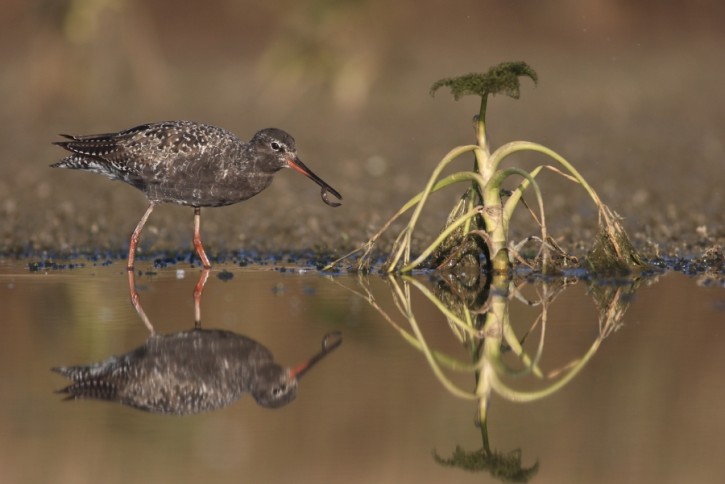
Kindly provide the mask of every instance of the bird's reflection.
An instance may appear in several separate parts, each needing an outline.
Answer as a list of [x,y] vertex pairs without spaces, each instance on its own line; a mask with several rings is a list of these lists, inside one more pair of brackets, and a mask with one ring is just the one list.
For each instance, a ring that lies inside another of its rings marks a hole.
[[307,361],[292,368],[284,368],[275,362],[271,352],[255,340],[229,331],[214,329],[201,329],[200,324],[200,298],[210,271],[204,270],[194,292],[195,310],[195,329],[162,335],[155,332],[141,305],[135,286],[133,271],[129,271],[129,284],[132,304],[151,334],[144,344],[121,356],[113,356],[101,362],[89,365],[56,367],[52,369],[68,378],[73,382],[58,392],[68,394],[68,399],[89,398],[116,402],[150,412],[181,415],[210,411],[224,407],[239,399],[244,393],[250,393],[259,405],[270,408],[278,408],[292,401],[296,396],[298,380],[313,366],[342,343],[341,333],[337,332],[327,334],[323,339],[321,350]]

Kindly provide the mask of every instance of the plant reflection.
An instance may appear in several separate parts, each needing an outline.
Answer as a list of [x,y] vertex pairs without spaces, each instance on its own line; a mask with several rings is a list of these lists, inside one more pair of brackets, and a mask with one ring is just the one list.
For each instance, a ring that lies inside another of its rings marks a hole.
[[182,415],[211,411],[227,406],[238,399],[245,393],[250,393],[259,405],[270,408],[276,408],[286,405],[296,397],[298,380],[313,366],[342,343],[341,333],[337,332],[327,334],[322,341],[322,349],[306,362],[291,368],[283,368],[274,361],[272,353],[253,339],[226,330],[201,329],[200,298],[210,272],[204,269],[194,291],[195,313],[195,329],[162,335],[157,333],[143,309],[135,286],[134,271],[128,271],[131,301],[139,316],[151,334],[144,344],[121,356],[113,356],[101,362],[89,365],[56,367],[52,369],[68,378],[73,382],[58,392],[67,394],[70,400],[89,398],[116,402],[148,412]]
[[[512,402],[530,402],[544,398],[560,390],[582,370],[598,350],[603,340],[620,326],[632,295],[640,284],[640,280],[631,280],[624,283],[601,285],[591,282],[589,290],[599,311],[598,332],[588,348],[578,357],[559,368],[545,370],[539,365],[544,349],[551,304],[576,280],[564,278],[545,280],[532,284],[537,296],[532,300],[525,298],[523,290],[527,283],[506,277],[486,278],[482,272],[444,272],[433,283],[432,288],[412,276],[387,277],[395,305],[411,329],[406,329],[378,304],[364,279],[360,280],[365,294],[360,293],[404,339],[423,353],[434,375],[451,394],[477,402],[476,424],[482,438],[482,448],[468,452],[458,445],[450,458],[444,458],[434,452],[433,457],[440,464],[475,471],[485,470],[504,481],[526,482],[538,472],[538,460],[530,467],[523,467],[521,448],[506,453],[495,450],[490,445],[487,426],[488,409],[492,393]],[[470,356],[470,361],[462,361],[431,348],[419,326],[412,303],[413,288],[435,306]],[[509,305],[513,301],[539,308],[539,313],[522,336],[516,333],[510,319]],[[450,379],[444,370],[471,372],[474,376],[475,384],[473,391],[461,388]],[[538,332],[532,353],[524,348],[527,339]],[[526,385],[526,390],[516,389]]]

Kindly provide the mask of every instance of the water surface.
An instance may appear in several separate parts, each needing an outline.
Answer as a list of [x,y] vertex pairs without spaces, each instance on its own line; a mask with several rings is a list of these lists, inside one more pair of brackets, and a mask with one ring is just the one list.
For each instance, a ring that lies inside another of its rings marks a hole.
[[[377,303],[402,329],[411,330],[395,305],[390,284],[378,276],[359,281],[355,276],[325,276],[296,268],[282,272],[266,267],[215,266],[201,299],[202,326],[241,333],[265,345],[283,366],[298,363],[317,350],[324,334],[341,330],[345,342],[303,378],[294,401],[276,411],[260,407],[248,395],[223,410],[181,417],[151,414],[113,403],[89,400],[67,401],[54,392],[67,383],[51,366],[92,363],[129,351],[145,342],[148,332],[129,302],[127,273],[120,262],[59,271],[29,272],[24,261],[0,261],[0,299],[4,307],[0,338],[0,465],[4,482],[304,482],[499,482],[486,471],[475,473],[441,465],[432,456],[450,457],[457,446],[470,452],[482,448],[481,432],[474,424],[477,402],[452,396],[434,375],[423,354],[407,342],[361,294],[366,286]],[[494,393],[488,413],[489,447],[504,454],[520,448],[522,467],[539,466],[529,482],[717,482],[725,472],[725,417],[723,413],[725,353],[725,293],[718,287],[705,288],[677,272],[646,282],[635,292],[617,330],[605,338],[589,362],[567,386],[547,398],[531,403],[512,402]],[[580,359],[599,335],[599,314],[586,285],[581,281],[566,288],[550,306],[541,367],[550,372]],[[142,264],[136,281],[144,310],[158,333],[178,332],[194,327],[193,291],[200,269],[181,265],[152,271]],[[411,302],[420,329],[429,345],[465,362],[471,355],[454,335],[442,315],[419,290],[411,286]],[[520,338],[536,319],[539,309],[513,299],[508,307],[512,326]],[[460,389],[474,390],[473,373],[449,373]],[[540,339],[536,327],[523,346],[534,354]],[[521,292],[532,300],[542,286],[527,285]],[[218,277],[222,269],[234,276],[225,281]],[[428,276],[417,279],[432,289]],[[522,380],[523,389],[537,386]]]

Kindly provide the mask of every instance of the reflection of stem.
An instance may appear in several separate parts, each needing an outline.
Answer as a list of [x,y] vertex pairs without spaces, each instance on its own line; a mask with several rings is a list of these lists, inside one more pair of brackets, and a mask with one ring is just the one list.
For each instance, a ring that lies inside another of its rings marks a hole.
[[[363,281],[363,276],[359,276],[359,282],[365,294],[348,287],[341,284],[335,279],[332,280],[345,289],[367,301],[370,306],[378,312],[404,340],[417,349],[423,351],[422,346],[418,340],[394,321],[390,315],[376,302],[375,298],[370,290]],[[476,369],[473,365],[464,363],[457,360],[435,350],[431,353],[440,363],[450,370],[462,372],[470,372]]]
[[424,295],[452,322],[459,328],[469,335],[476,337],[481,337],[483,333],[474,327],[470,318],[470,313],[466,312],[468,316],[466,322],[456,315],[439,299],[426,287],[419,281],[410,277],[405,277],[404,280],[414,286]]
[[502,382],[500,378],[494,373],[491,380],[492,388],[502,397],[512,401],[521,402],[529,402],[541,399],[554,393],[562,388],[580,372],[598,349],[602,340],[599,335],[584,356],[567,368],[568,372],[560,380],[541,390],[537,391],[518,391],[511,388]]
[[452,383],[443,372],[433,356],[431,351],[421,332],[411,308],[411,302],[408,281],[403,281],[405,290],[403,291],[395,279],[391,278],[391,283],[400,302],[405,311],[405,315],[409,322],[417,340],[419,341],[423,352],[433,372],[446,389],[456,396],[466,399],[475,399],[476,396],[467,391],[462,390]]
[[[603,340],[611,331],[614,319],[621,318],[623,311],[615,311],[608,305],[602,316],[606,321],[600,321],[600,333],[584,354],[557,371],[545,373],[539,366],[546,340],[549,306],[562,292],[568,284],[563,282],[562,286],[545,284],[543,291],[537,290],[538,300],[533,302],[523,301],[530,306],[541,306],[541,313],[532,324],[526,334],[538,327],[541,332],[535,353],[532,357],[523,349],[523,339],[519,340],[510,321],[509,305],[512,298],[520,298],[519,289],[513,287],[510,279],[504,276],[494,277],[490,285],[489,298],[483,306],[487,310],[471,312],[462,300],[459,312],[448,306],[419,280],[410,276],[396,277],[390,275],[387,279],[393,293],[393,302],[410,326],[410,332],[399,326],[390,315],[378,305],[362,277],[360,283],[367,295],[348,289],[363,298],[412,346],[422,352],[433,374],[448,391],[460,398],[477,401],[479,423],[485,425],[492,391],[509,401],[524,402],[535,401],[555,393],[569,383],[586,365],[597,351]],[[466,364],[431,348],[421,330],[413,309],[411,293],[411,285],[437,307],[463,342],[468,338],[472,345],[474,364]],[[472,371],[476,373],[475,391],[465,391],[449,379],[443,369]],[[545,388],[529,391],[517,390],[503,380],[524,376],[528,374],[545,383]],[[515,369],[506,362],[502,354],[507,346],[524,367]],[[483,314],[485,318],[482,329],[473,318],[471,314]]]
[[491,451],[488,434],[487,421],[481,421],[480,424],[480,430],[482,438],[482,444],[483,450],[489,455]]

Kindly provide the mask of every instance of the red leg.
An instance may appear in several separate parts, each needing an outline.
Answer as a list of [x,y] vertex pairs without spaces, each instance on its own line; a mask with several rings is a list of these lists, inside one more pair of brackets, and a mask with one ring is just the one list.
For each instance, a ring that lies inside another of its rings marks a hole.
[[205,269],[210,269],[211,265],[207,256],[204,249],[201,239],[200,230],[200,208],[195,206],[194,211],[194,229],[193,244],[198,255]]
[[150,321],[142,307],[140,303],[140,298],[138,293],[135,287],[135,272],[131,269],[127,271],[128,275],[129,288],[130,294],[131,302],[134,308],[144,324],[148,329],[152,335],[156,333]]
[[155,207],[155,203],[151,202],[149,206],[139,222],[131,236],[129,248],[128,258],[127,265],[127,270],[132,271],[134,267],[135,254],[140,237],[140,234],[149,217],[151,213]]
[[201,298],[204,288],[209,276],[210,270],[205,268],[202,271],[200,278],[195,287],[193,295],[194,300],[195,320],[195,328],[201,328],[201,311],[200,306],[201,302]]

